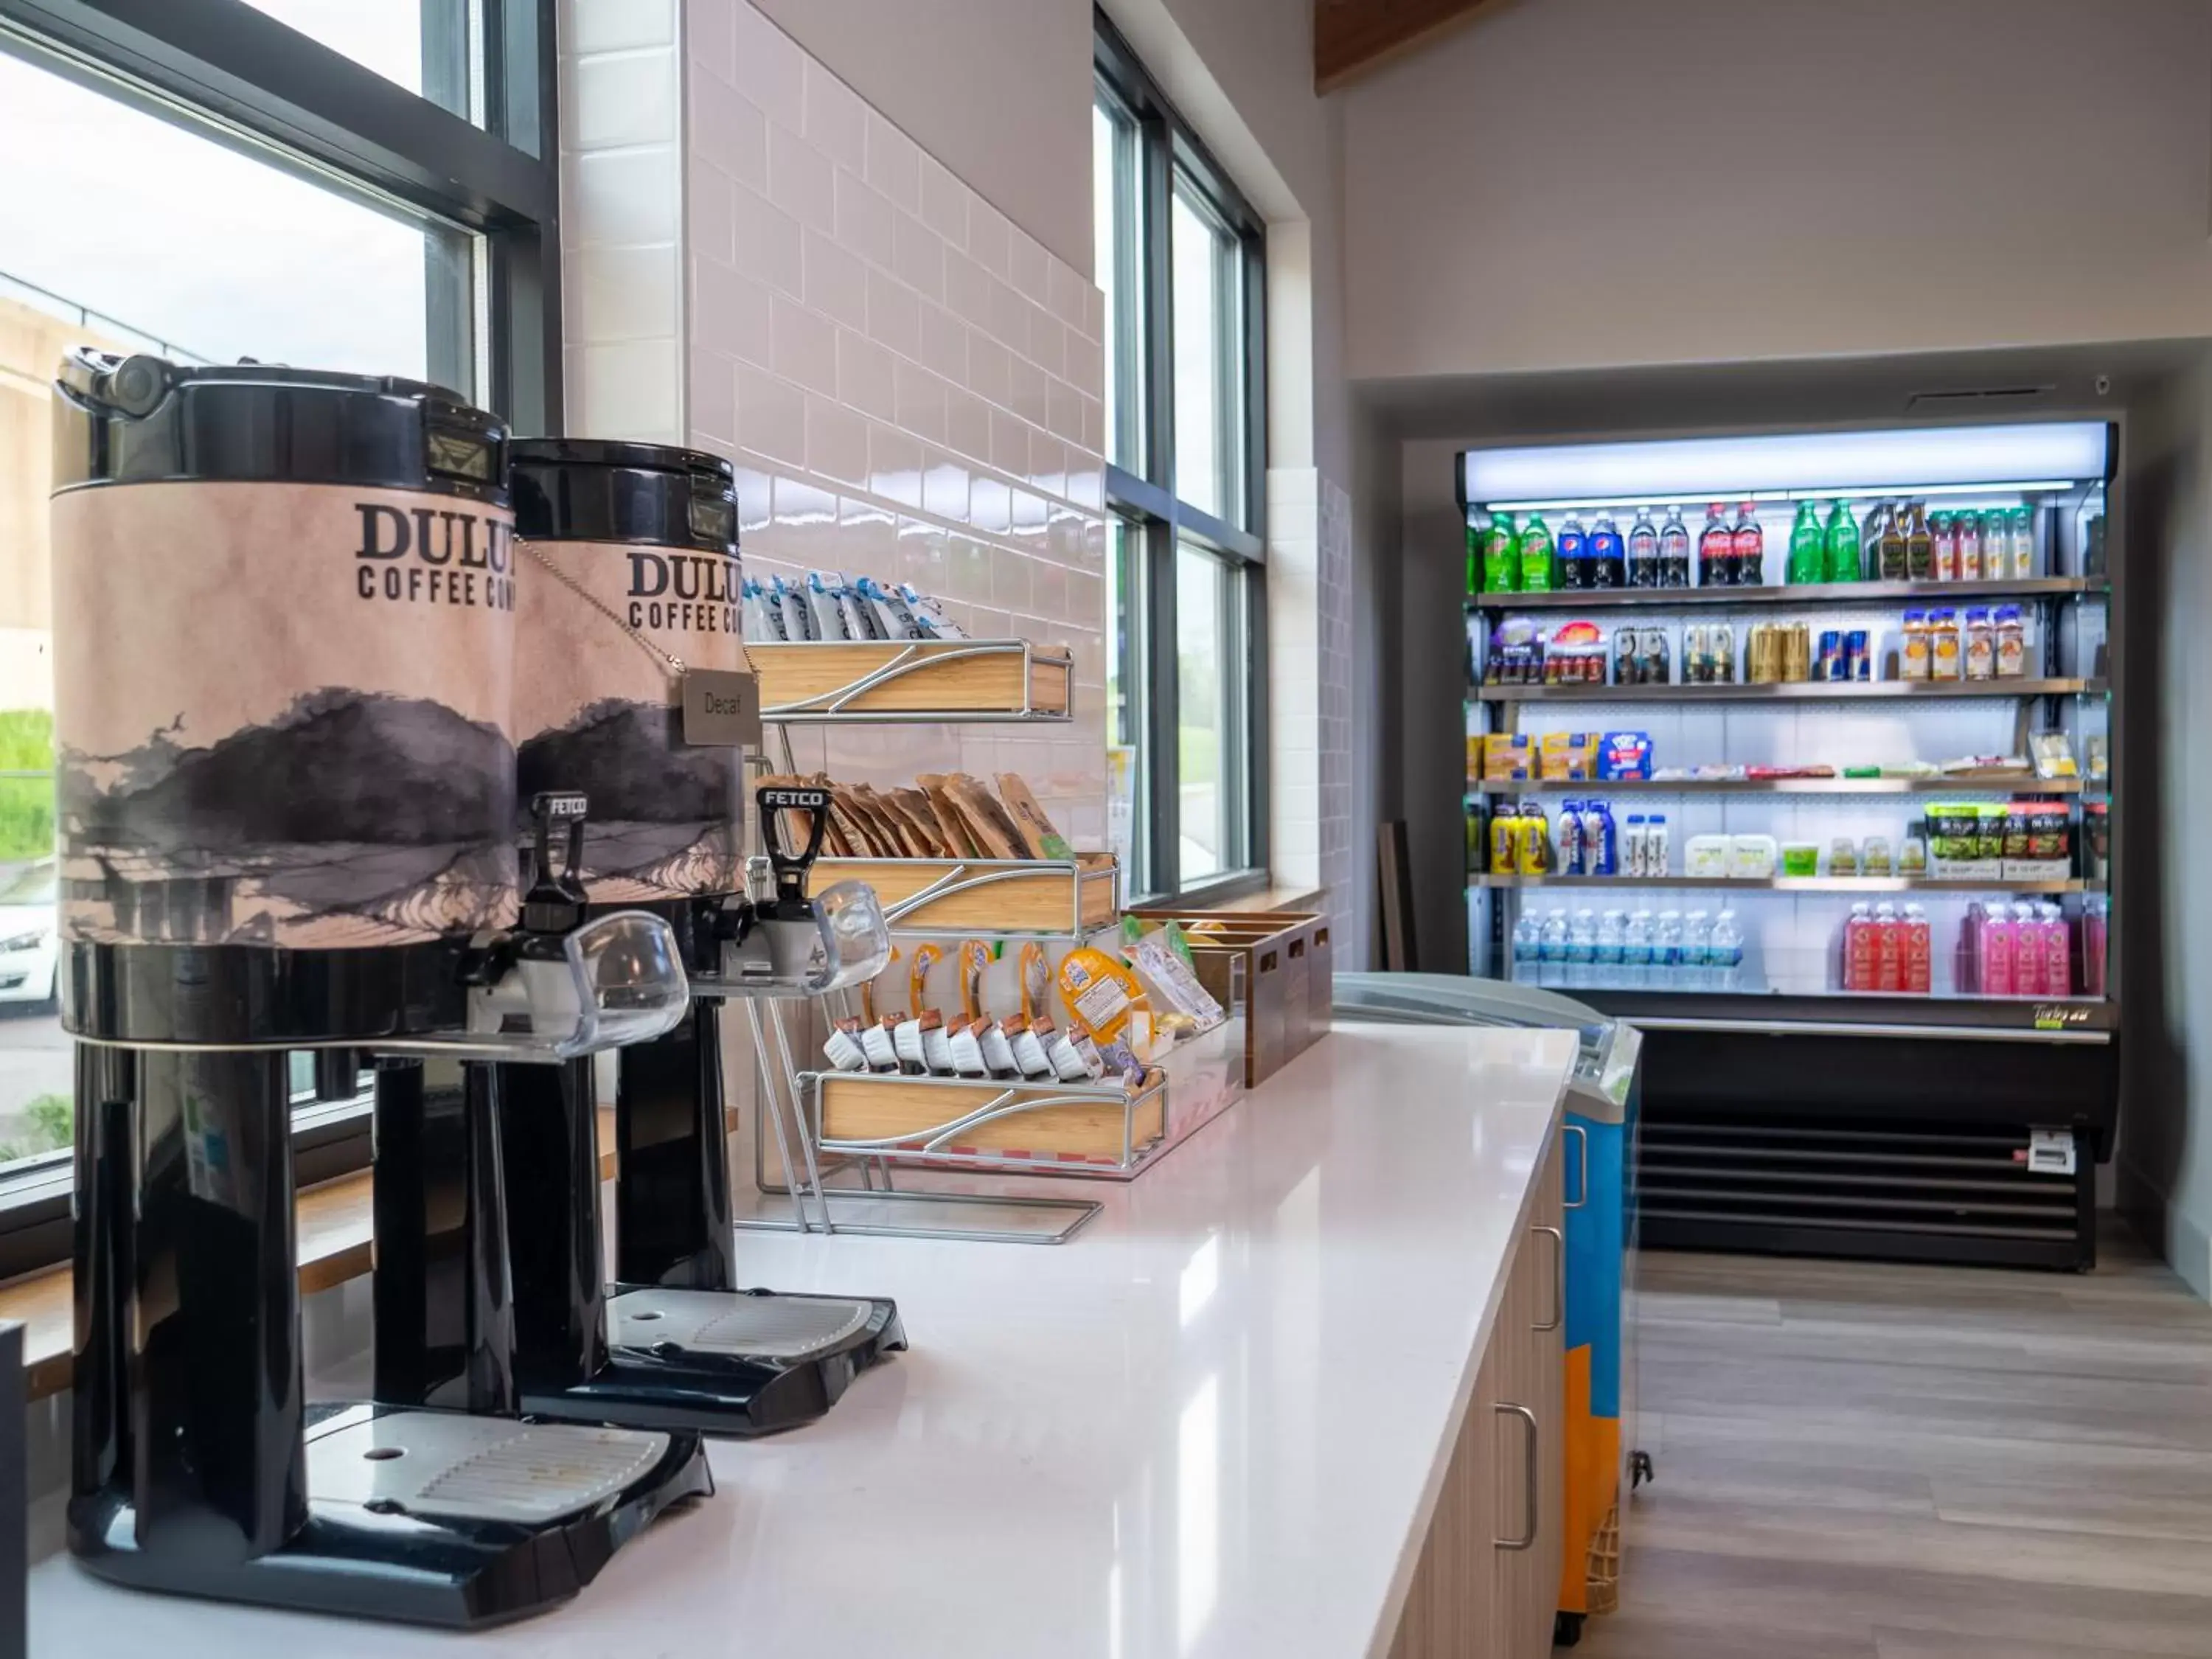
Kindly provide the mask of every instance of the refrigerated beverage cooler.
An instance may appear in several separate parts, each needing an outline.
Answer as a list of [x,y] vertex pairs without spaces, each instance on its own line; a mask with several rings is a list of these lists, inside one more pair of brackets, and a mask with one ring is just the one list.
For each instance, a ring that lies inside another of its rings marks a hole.
[[1647,1244],[2086,1269],[2094,1263],[2094,1166],[2108,1154],[2118,1100],[2116,732],[2123,697],[2118,422],[2057,419],[1478,449],[1458,458],[1467,529],[1467,886],[1473,972],[1565,994],[1647,1033],[1640,1199]]
[[1412,973],[1339,973],[1334,981],[1333,1013],[1338,1021],[1574,1030],[1578,1037],[1577,1057],[1565,1091],[1565,1133],[1571,1145],[1563,1168],[1564,1253],[1563,1549],[1555,1631],[1560,1645],[1574,1645],[1588,1613],[1611,1610],[1617,1595],[1620,1507],[1625,1485],[1638,1485],[1651,1468],[1649,1458],[1634,1446],[1633,1290],[1638,1211],[1633,1185],[1642,1037],[1636,1027],[1553,991],[1488,980]]

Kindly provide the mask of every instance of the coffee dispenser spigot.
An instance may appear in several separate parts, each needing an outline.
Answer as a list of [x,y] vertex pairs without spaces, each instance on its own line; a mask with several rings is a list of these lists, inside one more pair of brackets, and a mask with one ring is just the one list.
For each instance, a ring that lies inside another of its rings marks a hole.
[[[839,882],[815,896],[809,893],[809,877],[826,834],[830,798],[826,788],[763,786],[756,793],[761,837],[766,851],[746,860],[746,893],[726,900],[716,934],[722,946],[720,973],[695,976],[695,991],[702,996],[815,997],[874,978],[886,967],[891,952],[888,928],[873,889],[860,882]],[[799,835],[787,837],[793,820],[803,827]]]

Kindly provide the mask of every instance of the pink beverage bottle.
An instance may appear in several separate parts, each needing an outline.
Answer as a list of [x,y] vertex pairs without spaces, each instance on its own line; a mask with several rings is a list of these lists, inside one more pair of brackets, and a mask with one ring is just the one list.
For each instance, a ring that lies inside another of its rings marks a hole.
[[1987,918],[1979,900],[1970,901],[1961,922],[1954,963],[1954,982],[1959,994],[1976,994],[1980,988],[1980,961],[1983,930]]
[[2009,997],[2015,994],[2014,970],[2014,928],[2008,908],[1999,903],[1990,909],[1979,931],[1980,945],[1978,970],[1981,994],[1991,997]]
[[1737,586],[1757,586],[1765,585],[1763,561],[1764,531],[1754,514],[1754,504],[1747,501],[1741,503],[1731,532],[1732,558],[1735,581]]
[[2033,905],[2017,901],[2013,907],[2014,934],[2014,995],[2037,998],[2045,994],[2044,951],[2040,925]]
[[2045,957],[2044,990],[2047,996],[2063,997],[2074,994],[2069,930],[2060,906],[2046,901],[2039,908]]
[[2107,943],[2108,921],[2105,900],[2094,898],[2084,905],[2081,919],[2081,971],[2080,976],[2083,994],[2100,997],[2106,994],[2106,954]]
[[1904,933],[1904,990],[1909,994],[1929,994],[1932,987],[1932,927],[1923,906],[1910,903],[1905,907]]
[[1903,925],[1893,905],[1886,902],[1876,906],[1874,921],[1876,974],[1875,983],[1869,988],[1886,993],[1895,993],[1903,989]]

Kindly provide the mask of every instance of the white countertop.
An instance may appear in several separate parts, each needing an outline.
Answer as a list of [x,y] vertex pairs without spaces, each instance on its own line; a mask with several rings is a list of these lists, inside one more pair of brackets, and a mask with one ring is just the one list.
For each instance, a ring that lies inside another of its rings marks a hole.
[[386,1659],[464,1652],[550,1659],[779,1659],[1091,1658],[1345,1659],[1387,1649],[1502,1288],[1503,1270],[1576,1048],[1573,1034],[1348,1025],[1131,1185],[1085,1184],[1107,1211],[1063,1247],[748,1234],[740,1238],[744,1280],[787,1289],[896,1296],[914,1349],[861,1377],[825,1420],[772,1441],[714,1443],[717,1497],[650,1528],[565,1608],[474,1638],[157,1597],[103,1586],[60,1556],[33,1569],[29,1601],[33,1657]]

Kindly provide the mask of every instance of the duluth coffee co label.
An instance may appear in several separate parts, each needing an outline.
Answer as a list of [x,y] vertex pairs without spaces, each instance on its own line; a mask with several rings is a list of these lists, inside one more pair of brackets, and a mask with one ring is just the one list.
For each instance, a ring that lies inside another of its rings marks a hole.
[[628,568],[627,619],[630,627],[651,634],[741,635],[740,611],[741,565],[738,558],[720,555],[667,550],[629,550],[623,555]]
[[738,618],[742,568],[736,558],[690,550],[587,542],[542,540],[517,544],[525,579],[518,603],[515,714],[521,799],[538,790],[578,790],[590,799],[581,876],[594,902],[639,902],[736,890],[740,879],[741,757],[736,742],[713,747],[686,741],[686,698],[748,668]]
[[465,505],[399,507],[386,501],[356,501],[360,520],[355,586],[360,599],[405,605],[445,605],[512,612],[515,604],[512,519],[504,514],[470,511]]
[[517,902],[511,702],[516,578],[510,518],[503,511],[439,493],[295,483],[180,482],[83,487],[58,494],[52,506],[58,808],[64,933],[94,941],[336,949],[410,944],[507,921]]

